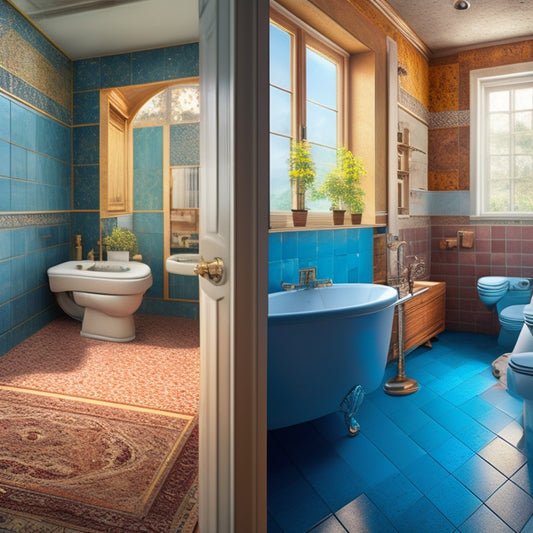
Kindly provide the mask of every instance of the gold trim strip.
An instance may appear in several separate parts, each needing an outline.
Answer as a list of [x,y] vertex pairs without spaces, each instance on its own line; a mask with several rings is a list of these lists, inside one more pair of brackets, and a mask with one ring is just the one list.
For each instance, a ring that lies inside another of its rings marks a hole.
[[[0,86],[0,92],[6,96],[18,102],[47,117],[57,122],[66,127],[71,128],[72,125],[63,121],[47,112],[24,100],[20,97],[10,92],[4,88]],[[9,71],[2,66],[8,73]],[[28,83],[23,80],[25,84]],[[40,92],[38,89],[34,88]],[[9,73],[13,75],[15,74]]]
[[38,396],[55,398],[56,399],[64,399],[74,401],[78,401],[94,405],[98,405],[138,412],[149,413],[178,418],[191,422],[196,417],[193,415],[187,415],[171,411],[143,407],[113,402],[63,394],[36,390],[37,389],[29,389],[5,385],[0,385],[0,390],[4,390],[13,392],[17,392],[31,394]]

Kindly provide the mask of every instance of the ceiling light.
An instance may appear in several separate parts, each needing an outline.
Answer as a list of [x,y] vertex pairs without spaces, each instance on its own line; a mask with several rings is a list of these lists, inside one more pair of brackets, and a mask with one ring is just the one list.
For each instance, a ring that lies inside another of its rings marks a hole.
[[453,7],[457,10],[466,10],[470,8],[470,2],[467,0],[456,0],[453,5]]

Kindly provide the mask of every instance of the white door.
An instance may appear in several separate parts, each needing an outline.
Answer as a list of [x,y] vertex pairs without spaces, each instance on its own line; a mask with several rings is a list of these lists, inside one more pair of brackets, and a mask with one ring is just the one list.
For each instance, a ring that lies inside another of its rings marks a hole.
[[207,263],[219,257],[224,264],[222,278],[218,283],[206,277],[200,279],[200,339],[201,361],[200,422],[200,533],[252,533],[266,531],[266,356],[268,212],[268,0],[200,0],[200,79],[201,101],[200,147],[201,157],[200,254]]

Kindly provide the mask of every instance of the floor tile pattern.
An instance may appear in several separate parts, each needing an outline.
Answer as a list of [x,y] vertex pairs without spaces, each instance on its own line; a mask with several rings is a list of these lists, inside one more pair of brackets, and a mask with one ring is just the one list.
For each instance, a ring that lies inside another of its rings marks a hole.
[[[406,356],[406,374],[419,382],[419,391],[409,396],[388,396],[381,388],[368,394],[357,416],[362,432],[356,437],[348,437],[340,412],[303,424],[268,432],[268,533],[285,533],[384,533],[389,532],[422,533],[458,532],[462,533],[509,532],[533,533],[533,475],[529,471],[522,429],[522,401],[508,393],[492,374],[491,364],[502,352],[494,336],[445,331],[428,347],[421,347]],[[394,363],[387,367],[384,382],[396,374],[397,368]]]

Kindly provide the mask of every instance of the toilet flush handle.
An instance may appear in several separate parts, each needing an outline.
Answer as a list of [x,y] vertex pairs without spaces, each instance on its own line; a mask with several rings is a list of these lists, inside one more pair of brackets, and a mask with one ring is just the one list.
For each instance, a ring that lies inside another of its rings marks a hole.
[[223,259],[216,257],[212,262],[201,261],[195,266],[194,273],[211,281],[216,284],[218,284],[222,282],[224,272],[224,268]]

